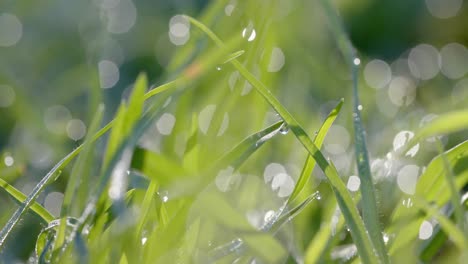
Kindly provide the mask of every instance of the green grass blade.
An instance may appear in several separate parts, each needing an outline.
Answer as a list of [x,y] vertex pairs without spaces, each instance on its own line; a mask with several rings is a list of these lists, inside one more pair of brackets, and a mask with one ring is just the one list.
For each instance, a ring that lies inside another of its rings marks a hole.
[[356,57],[352,44],[345,32],[337,13],[328,0],[321,0],[321,3],[326,13],[332,31],[340,49],[345,59],[351,70],[352,76],[353,98],[353,118],[356,160],[357,166],[361,182],[360,187],[362,198],[362,205],[363,219],[372,240],[380,257],[384,263],[389,263],[388,254],[382,236],[382,229],[379,222],[379,212],[377,206],[372,177],[370,169],[368,153],[365,136],[365,131],[362,123],[361,112],[361,108],[358,89],[358,66],[354,61]]
[[220,170],[225,169],[230,166],[235,171],[257,150],[267,141],[269,140],[279,133],[284,123],[283,121],[279,121],[264,129],[249,136],[240,142],[240,143],[224,154],[208,168],[204,169],[202,174],[200,173],[201,176],[189,178],[185,178],[181,181],[177,181],[169,186],[170,191],[174,196],[184,195],[190,195],[198,192],[209,184]]
[[[26,198],[21,206],[15,212],[11,217],[7,223],[0,232],[0,250],[4,245],[5,241],[13,229],[18,223],[28,208],[29,208],[33,205],[36,198],[50,182],[54,181],[58,176],[63,168],[67,165],[80,153],[83,148],[83,145],[80,145],[61,160],[47,173],[35,187],[30,195]],[[173,81],[156,88],[148,93],[153,96],[167,90],[172,89],[180,82],[178,81]],[[106,133],[112,126],[113,122],[111,121],[97,132],[93,137],[93,141],[96,140]],[[147,96],[144,98],[148,98],[151,96]]]
[[[288,200],[288,204],[296,198],[308,183],[311,175],[316,163],[312,156],[308,155],[299,178],[291,195]],[[328,131],[333,123],[337,117],[340,111],[344,101],[341,100],[336,107],[332,110],[323,123],[319,130],[314,139],[314,143],[318,148],[322,148],[321,147]]]
[[423,199],[415,197],[414,201],[414,205],[418,208],[424,211],[428,217],[434,217],[440,225],[442,229],[447,233],[454,243],[460,250],[462,252],[466,252],[468,249],[468,239],[464,236],[464,232],[458,228],[455,224],[453,224],[451,220],[441,213],[434,207]]
[[[0,177],[0,187],[19,203],[23,203],[27,198],[27,196],[2,179]],[[42,219],[45,223],[49,223],[51,221],[55,219],[55,218],[50,212],[37,202],[33,202],[30,208],[31,212],[32,211]]]
[[[366,263],[373,263],[377,262],[372,243],[367,234],[364,225],[354,204],[352,198],[338,174],[336,169],[331,162],[329,163],[304,130],[290,113],[281,104],[265,85],[259,80],[240,63],[236,60],[232,60],[231,63],[247,81],[249,81],[252,85],[266,100],[282,118],[288,125],[290,129],[315,160],[319,166],[324,172],[330,183],[334,192],[341,210],[349,227],[363,262]],[[204,32],[220,47],[224,49],[224,44],[213,32],[200,22],[193,18],[186,16],[190,22]]]
[[[443,156],[439,155],[432,160],[419,178],[416,187],[414,195],[439,207],[443,206],[450,200],[451,194],[450,188],[447,181],[446,169],[444,163],[448,162],[453,174],[453,179],[455,184],[456,190],[462,189],[468,182],[468,164],[466,161],[468,158],[468,140],[443,153]],[[415,210],[408,209],[401,203],[395,210],[392,216],[392,223],[388,229],[388,233],[396,235],[389,248],[389,253],[394,254],[417,236],[420,224],[423,220],[422,216],[417,215]]]
[[211,192],[207,192],[200,195],[198,199],[198,210],[203,213],[204,216],[207,216],[216,221],[228,230],[232,230],[236,232],[246,245],[252,251],[267,263],[277,263],[286,256],[286,251],[280,243],[269,234],[257,230],[249,224],[245,217],[237,212],[219,193]]
[[101,104],[98,108],[92,121],[88,131],[88,134],[83,144],[83,150],[81,154],[78,158],[72,169],[63,199],[61,212],[60,213],[61,222],[59,226],[55,246],[54,244],[55,250],[65,242],[66,220],[70,213],[72,205],[72,201],[77,206],[81,205],[81,199],[76,199],[77,190],[79,181],[85,190],[88,185],[89,171],[85,171],[85,167],[89,161],[94,146],[93,135],[98,129],[102,120],[104,109],[104,105]]
[[451,202],[454,208],[455,218],[458,226],[460,230],[462,230],[466,237],[468,237],[465,228],[465,212],[464,208],[461,203],[462,203],[462,199],[460,194],[456,186],[454,173],[450,163],[443,152],[443,146],[441,141],[437,139],[436,143],[442,159],[445,171],[444,175],[445,175],[446,184],[448,185],[450,194]]

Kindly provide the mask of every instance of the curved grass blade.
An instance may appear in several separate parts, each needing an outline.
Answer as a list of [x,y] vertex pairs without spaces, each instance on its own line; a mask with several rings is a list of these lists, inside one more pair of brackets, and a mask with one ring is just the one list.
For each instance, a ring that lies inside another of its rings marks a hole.
[[[313,170],[317,162],[311,157],[313,156],[308,155],[299,178],[291,195],[288,199],[288,204],[296,198],[308,183]],[[337,106],[332,110],[323,123],[319,130],[314,139],[314,144],[318,147],[316,148],[321,148],[323,142],[328,131],[338,115],[344,102],[345,101],[341,100],[340,101]]]
[[[419,178],[416,186],[416,190],[414,195],[439,207],[447,203],[450,199],[450,189],[447,185],[446,175],[447,171],[443,163],[448,162],[452,171],[456,190],[462,189],[468,182],[468,140],[443,153],[443,156],[439,155],[432,160]],[[423,220],[422,216],[417,215],[415,210],[410,210],[400,203],[393,213],[391,226],[387,229],[389,234],[396,234],[389,248],[389,252],[391,255],[406,245],[417,236],[420,224]]]
[[446,134],[448,134],[463,130],[468,128],[468,110],[462,110],[450,112],[440,115],[432,120],[416,132],[414,137],[406,143],[405,147],[400,149],[399,153],[407,153],[407,151],[421,140],[425,138]]
[[[5,191],[14,199],[19,203],[23,203],[27,198],[27,196],[25,195],[20,191],[0,178],[0,187]],[[49,223],[51,221],[55,219],[55,217],[46,209],[43,206],[36,202],[35,202],[31,204],[30,210],[40,217],[45,223]]]
[[249,157],[267,141],[269,140],[279,133],[281,128],[285,125],[283,121],[278,121],[272,125],[256,133],[249,136],[242,141],[240,143],[224,154],[210,167],[201,173],[202,177],[185,178],[181,181],[177,181],[176,183],[169,186],[170,192],[174,198],[182,194],[186,195],[196,193],[208,185],[220,170],[225,169],[229,166],[234,171],[238,169]]
[[452,221],[442,214],[435,208],[424,200],[417,197],[415,197],[414,201],[414,205],[425,212],[426,215],[435,218],[441,227],[452,240],[456,246],[460,249],[461,252],[466,252],[468,249],[468,242],[467,238],[463,234],[465,233],[452,223]]
[[55,245],[55,249],[63,244],[65,240],[66,222],[66,217],[69,215],[73,200],[79,207],[81,199],[74,199],[76,197],[79,180],[80,178],[82,186],[88,186],[89,172],[84,172],[86,163],[89,162],[90,156],[92,152],[94,144],[93,137],[94,134],[98,129],[102,120],[104,109],[104,105],[101,104],[98,108],[89,128],[86,138],[83,144],[83,151],[77,160],[73,167],[67,187],[64,196],[60,213],[61,222],[58,231]]
[[366,144],[365,133],[361,117],[361,108],[358,90],[358,66],[354,61],[356,57],[354,49],[347,35],[335,10],[328,0],[320,0],[321,3],[326,13],[331,28],[340,49],[346,61],[351,68],[353,93],[353,119],[356,159],[359,175],[361,180],[360,189],[362,197],[362,205],[363,219],[377,252],[384,263],[389,263],[388,254],[382,236],[382,229],[379,222],[379,215],[369,162],[368,152]]
[[257,230],[247,221],[245,217],[238,213],[220,194],[213,192],[207,192],[199,195],[199,211],[203,213],[218,222],[227,229],[234,230],[243,230],[237,233],[242,241],[250,249],[267,263],[278,263],[286,254],[286,252],[282,245],[271,235]]
[[[315,160],[321,169],[323,170],[329,181],[335,194],[336,198],[349,227],[363,262],[368,263],[373,263],[377,262],[372,243],[365,229],[364,225],[355,205],[346,187],[339,176],[336,169],[331,162],[328,162],[323,155],[304,130],[295,119],[262,82],[258,79],[239,62],[236,60],[232,60],[231,63],[247,81],[249,81],[252,85],[266,100],[282,118],[288,125],[290,129],[301,143]],[[225,46],[221,40],[209,29],[199,21],[189,16],[185,16],[193,24],[210,37],[222,50]]]
[[[47,173],[35,187],[32,192],[24,201],[20,207],[15,212],[11,217],[7,223],[0,232],[0,249],[4,246],[4,242],[11,232],[13,228],[17,225],[19,221],[26,211],[29,208],[33,205],[36,198],[43,190],[46,186],[57,178],[63,168],[69,164],[83,149],[83,145],[80,145],[61,160]],[[179,78],[178,80],[165,84],[164,84],[153,90],[148,92],[149,96],[144,97],[148,98],[157,94],[164,91],[174,88],[181,80]],[[112,126],[113,122],[111,121],[97,132],[93,137],[93,142],[99,138],[107,132]]]

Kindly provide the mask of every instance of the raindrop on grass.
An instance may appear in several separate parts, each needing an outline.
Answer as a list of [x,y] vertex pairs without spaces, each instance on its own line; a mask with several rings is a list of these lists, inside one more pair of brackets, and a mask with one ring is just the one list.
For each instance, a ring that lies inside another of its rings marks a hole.
[[247,38],[248,43],[249,42],[253,41],[256,37],[256,32],[254,28],[253,27],[252,23],[248,23],[250,24],[245,28],[244,28],[242,32],[242,36],[243,38]]
[[364,110],[363,109],[363,106],[362,105],[358,105],[357,109],[360,111]]
[[285,135],[289,133],[289,127],[285,124],[284,123],[281,127],[279,132],[283,135]]

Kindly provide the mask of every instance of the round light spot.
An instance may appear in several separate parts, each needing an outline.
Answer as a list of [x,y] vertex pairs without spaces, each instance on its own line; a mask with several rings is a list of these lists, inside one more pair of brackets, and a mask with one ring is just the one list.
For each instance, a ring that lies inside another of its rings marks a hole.
[[468,77],[457,82],[453,89],[452,94],[452,101],[455,103],[459,103],[467,99],[468,97]]
[[199,115],[198,121],[199,125],[199,129],[201,130],[203,134],[207,134],[208,130],[212,120],[214,113],[216,109],[216,105],[209,105],[202,109]]
[[231,16],[233,11],[234,11],[235,7],[235,5],[233,4],[229,4],[227,5],[226,5],[224,10],[226,15],[229,16]]
[[412,74],[417,78],[424,80],[428,80],[434,77],[438,74],[440,66],[440,56],[436,48],[430,45],[426,44],[421,44],[411,49],[408,60],[408,65]]
[[328,153],[337,155],[338,154],[344,153],[348,148],[350,143],[350,136],[347,130],[347,129],[342,126],[338,125],[332,125],[329,130],[326,136],[324,144],[325,149]]
[[406,165],[398,172],[397,179],[397,184],[401,191],[402,191],[407,194],[412,195],[413,195],[416,189],[416,185],[419,174],[419,167],[415,165]]
[[449,18],[455,16],[459,11],[462,5],[463,1],[464,0],[425,0],[426,6],[429,12],[435,17],[443,19]]
[[[421,119],[419,126],[421,127],[425,127],[424,126],[431,123],[434,119],[438,117],[438,115],[434,114],[429,114],[425,116]],[[429,137],[425,140],[428,142],[429,142],[433,143],[436,142],[437,138],[440,139],[442,139],[442,136],[435,136],[433,137]]]
[[278,163],[270,163],[265,167],[264,174],[264,179],[265,183],[270,183],[277,174],[282,173],[286,173],[286,170],[283,165],[282,165]]
[[376,59],[371,61],[365,66],[364,71],[364,77],[367,84],[371,87],[376,89],[380,89],[386,86],[390,82],[392,74],[390,66],[386,62],[381,60]]
[[15,45],[21,39],[23,32],[23,27],[20,21],[15,15],[7,13],[2,13],[0,16],[0,47],[9,47]]
[[4,107],[5,108],[10,106],[14,103],[15,99],[16,96],[14,91],[13,88],[7,85],[0,85],[0,107]]
[[119,80],[120,76],[120,74],[119,70],[117,66],[114,62],[107,60],[103,60],[99,62],[98,66],[100,82],[101,88],[105,89],[114,87]]
[[4,164],[8,167],[13,166],[14,164],[14,158],[8,155],[4,157]]
[[277,72],[281,70],[285,63],[285,56],[283,52],[280,48],[276,47],[274,47],[271,54],[270,61],[268,67],[268,72]]
[[[401,150],[405,148],[407,143],[414,137],[414,133],[410,131],[400,131],[395,137],[393,141],[393,148],[395,152],[401,151]],[[406,154],[406,156],[414,157],[417,153],[419,150],[419,143],[413,146]]]
[[106,17],[107,28],[108,32],[115,34],[120,34],[128,32],[131,28],[135,25],[137,16],[137,10],[134,4],[131,0],[119,0],[117,4],[114,6],[104,10]]
[[164,113],[159,119],[156,124],[156,126],[160,134],[165,135],[169,135],[171,134],[176,121],[176,120],[175,116],[169,113]]
[[389,118],[393,118],[396,114],[398,111],[399,107],[392,103],[388,95],[388,89],[384,88],[383,89],[377,90],[377,92],[375,98],[375,103],[377,106],[379,111],[383,114]]
[[76,141],[81,139],[86,135],[86,131],[87,129],[85,124],[81,120],[77,119],[71,119],[67,124],[66,131],[69,138]]
[[353,62],[355,66],[356,65],[357,66],[361,64],[361,60],[358,58],[354,58]]
[[45,208],[51,213],[55,216],[56,216],[60,215],[61,207],[63,200],[64,196],[62,193],[58,192],[50,192],[46,197],[44,203]]
[[355,192],[359,190],[361,181],[360,182],[360,178],[357,176],[351,176],[348,178],[347,187],[350,191]]
[[393,79],[390,83],[388,91],[388,95],[391,102],[398,107],[403,106],[409,106],[414,100],[416,96],[416,88],[414,83],[408,78],[399,76]]
[[229,190],[230,188],[231,182],[234,172],[234,168],[231,166],[230,166],[224,170],[221,170],[218,174],[215,179],[215,183],[217,187],[221,192],[225,192]]
[[441,70],[443,74],[449,78],[453,79],[457,79],[463,77],[468,71],[468,50],[462,45],[458,43],[451,43],[446,45],[442,48],[440,53],[441,57]]
[[71,118],[71,114],[69,110],[64,106],[60,105],[56,105],[50,107],[46,109],[44,116],[44,123],[47,129],[51,132],[57,134],[62,134],[66,131],[66,127]]
[[277,192],[278,197],[282,198],[289,196],[292,192],[294,188],[295,182],[286,171],[283,165],[276,163],[271,163],[267,165],[264,171],[264,179],[265,183],[271,183],[271,187],[273,191]]
[[288,174],[284,173],[278,173],[280,174],[276,174],[272,181],[271,186],[273,191],[278,191],[278,197],[282,198],[285,197],[289,196],[292,192],[294,188],[294,184],[295,184],[291,177]]
[[419,231],[419,239],[423,240],[427,240],[428,239],[432,236],[433,232],[433,226],[430,222],[426,221],[423,221],[421,224]]
[[223,119],[223,120],[219,129],[217,136],[222,136],[225,132],[227,129],[229,125],[229,117],[228,113],[225,113]]
[[189,40],[190,36],[190,23],[184,16],[180,15],[176,15],[171,18],[169,22],[169,38],[171,42],[172,43],[177,46],[179,46],[183,45]]

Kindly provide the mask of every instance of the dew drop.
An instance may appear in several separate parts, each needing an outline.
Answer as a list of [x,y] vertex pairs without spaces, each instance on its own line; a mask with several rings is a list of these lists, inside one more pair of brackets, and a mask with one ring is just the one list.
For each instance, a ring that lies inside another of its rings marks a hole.
[[221,71],[222,69],[222,67],[221,66],[217,66],[216,69],[217,71]]
[[360,111],[364,110],[363,109],[363,106],[362,105],[358,105],[357,109]]
[[289,130],[289,127],[288,126],[284,124],[280,129],[280,133],[284,135],[288,134]]

